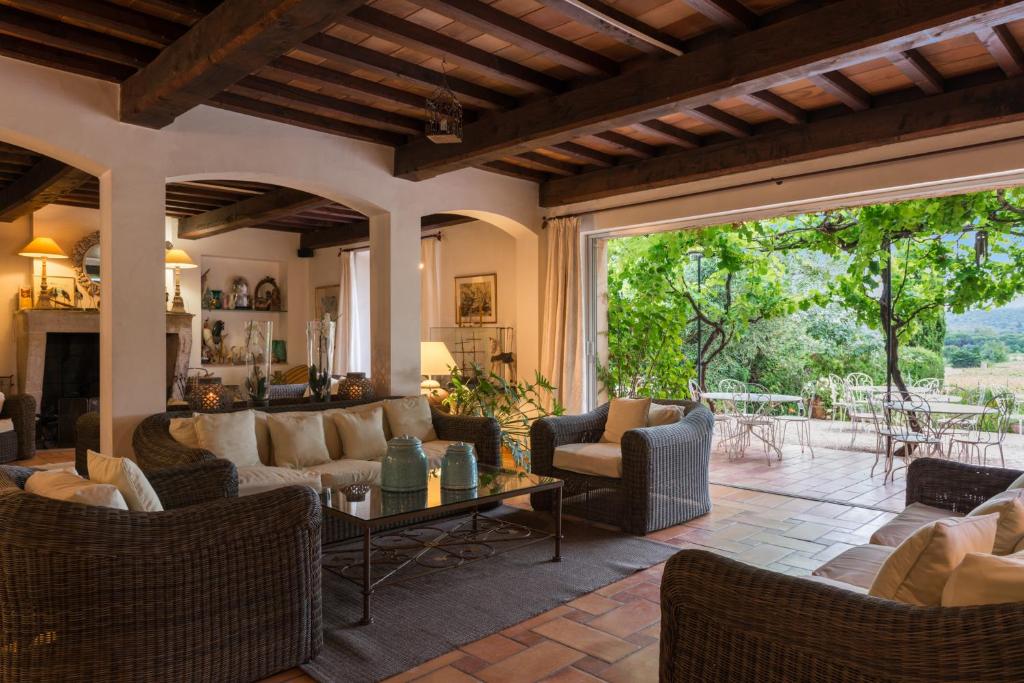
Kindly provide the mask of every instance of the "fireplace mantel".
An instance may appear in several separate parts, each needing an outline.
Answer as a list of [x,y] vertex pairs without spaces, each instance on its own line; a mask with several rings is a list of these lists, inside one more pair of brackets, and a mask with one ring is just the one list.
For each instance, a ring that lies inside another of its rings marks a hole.
[[[17,348],[17,384],[19,393],[26,393],[34,396],[39,406],[42,399],[43,376],[46,353],[46,334],[51,333],[100,333],[99,311],[66,310],[56,309],[50,310],[28,309],[18,311],[15,315],[15,328]],[[192,313],[166,313],[167,334],[178,335],[177,353],[175,361],[174,376],[184,375],[187,371],[192,345]]]

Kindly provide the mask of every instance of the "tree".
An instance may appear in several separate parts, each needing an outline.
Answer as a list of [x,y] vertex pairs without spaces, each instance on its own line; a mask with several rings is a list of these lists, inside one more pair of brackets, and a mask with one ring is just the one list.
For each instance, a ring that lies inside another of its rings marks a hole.
[[946,356],[951,366],[955,368],[963,368],[980,367],[981,359],[978,346],[964,346],[948,347]]
[[1009,360],[1009,353],[1006,344],[997,339],[992,339],[983,343],[979,350],[980,359],[989,363],[1002,363]]

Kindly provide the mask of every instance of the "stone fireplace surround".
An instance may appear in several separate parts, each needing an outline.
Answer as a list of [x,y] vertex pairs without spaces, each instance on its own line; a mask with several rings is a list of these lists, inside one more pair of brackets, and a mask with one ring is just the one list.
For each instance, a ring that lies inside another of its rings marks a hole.
[[[56,309],[52,310],[27,309],[15,313],[15,329],[17,349],[17,392],[31,394],[36,399],[37,405],[41,405],[46,349],[47,333],[99,333],[99,312],[94,310],[89,311]],[[168,372],[168,382],[173,384],[173,377],[187,373],[192,343],[192,313],[166,313],[167,335],[177,335],[176,353],[173,373]]]

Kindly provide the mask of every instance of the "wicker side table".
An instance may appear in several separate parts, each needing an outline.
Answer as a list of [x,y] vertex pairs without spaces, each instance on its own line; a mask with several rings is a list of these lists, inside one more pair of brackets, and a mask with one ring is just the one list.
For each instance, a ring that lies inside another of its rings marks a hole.
[[7,463],[18,459],[18,446],[17,433],[13,430],[0,434],[0,463]]

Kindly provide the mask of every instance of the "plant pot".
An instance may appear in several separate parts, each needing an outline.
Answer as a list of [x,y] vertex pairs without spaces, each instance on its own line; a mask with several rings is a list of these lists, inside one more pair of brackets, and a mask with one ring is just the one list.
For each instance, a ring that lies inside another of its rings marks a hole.
[[815,397],[811,406],[811,417],[814,419],[827,419],[827,412],[820,398]]

